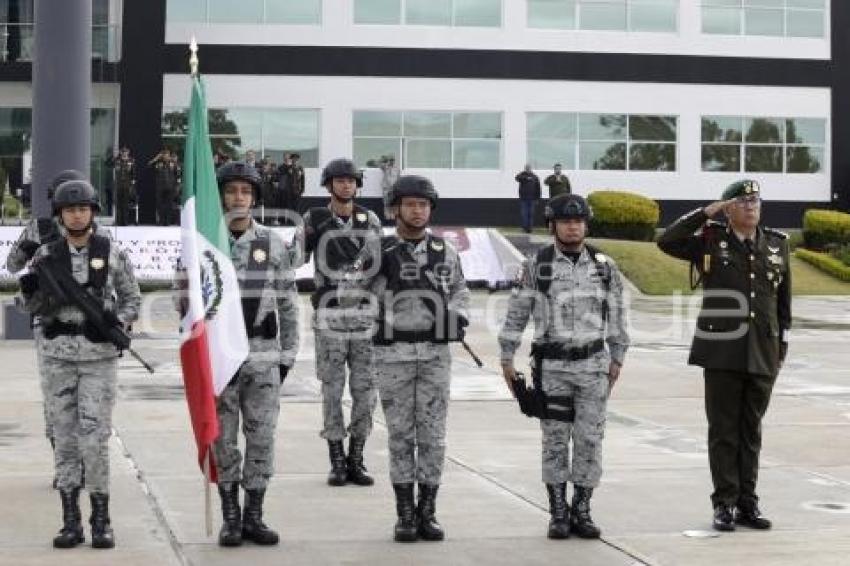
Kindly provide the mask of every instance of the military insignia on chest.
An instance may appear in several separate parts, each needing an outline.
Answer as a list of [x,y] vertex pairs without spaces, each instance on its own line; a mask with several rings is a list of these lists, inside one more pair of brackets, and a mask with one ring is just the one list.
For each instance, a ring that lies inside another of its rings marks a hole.
[[260,264],[264,263],[267,259],[267,254],[265,250],[261,249],[255,249],[252,254],[253,258],[256,263]]
[[104,268],[105,266],[105,260],[102,258],[93,258],[90,262],[90,267],[95,270],[100,270]]
[[776,266],[779,266],[783,264],[783,260],[782,257],[776,254],[774,254],[767,257],[768,262]]
[[362,223],[367,221],[367,214],[365,213],[357,213],[356,216],[357,221]]
[[444,248],[444,243],[436,240],[432,240],[431,242],[431,246],[433,250],[439,252],[443,250]]
[[727,250],[728,248],[728,242],[724,240],[719,242],[719,246],[721,249],[722,250]]

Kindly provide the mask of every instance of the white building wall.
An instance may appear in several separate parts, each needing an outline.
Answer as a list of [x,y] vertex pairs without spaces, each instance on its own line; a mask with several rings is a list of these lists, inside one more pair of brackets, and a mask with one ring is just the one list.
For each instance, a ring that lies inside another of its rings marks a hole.
[[[830,199],[830,90],[826,88],[765,87],[600,82],[395,78],[205,75],[209,107],[304,108],[320,109],[319,163],[333,158],[352,155],[352,111],[360,110],[496,111],[503,114],[502,169],[497,171],[429,170],[404,170],[432,178],[444,198],[513,198],[517,195],[514,176],[526,162],[526,113],[543,111],[677,115],[678,119],[677,172],[614,171],[567,171],[575,191],[583,195],[598,189],[624,189],[659,199],[709,200],[717,197],[722,187],[744,176],[760,180],[767,199],[794,201],[826,201]],[[826,162],[822,171],[816,174],[718,173],[701,171],[700,122],[702,115],[814,118],[826,119]],[[190,82],[186,76],[166,75],[164,82],[164,107],[187,106]],[[364,196],[378,196],[379,170],[368,170]],[[322,195],[324,190],[318,184],[318,169],[307,170],[307,195]]]

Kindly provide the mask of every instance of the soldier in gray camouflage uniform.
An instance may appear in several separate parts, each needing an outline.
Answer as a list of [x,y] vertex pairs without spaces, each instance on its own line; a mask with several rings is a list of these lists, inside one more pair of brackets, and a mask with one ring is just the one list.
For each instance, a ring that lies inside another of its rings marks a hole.
[[[243,162],[230,162],[218,170],[218,181],[231,235],[231,257],[240,282],[243,310],[250,346],[249,358],[216,401],[221,434],[212,447],[217,466],[223,518],[218,544],[225,546],[239,546],[245,538],[263,546],[279,543],[279,535],[262,521],[265,490],[274,471],[274,436],[279,414],[281,385],[294,363],[298,348],[297,297],[289,248],[275,232],[253,220],[250,214],[261,189],[261,179],[257,169]],[[238,447],[239,413],[242,417],[245,440],[244,461]],[[239,482],[246,492],[243,516],[239,504]]]
[[[305,258],[313,253],[315,260],[314,278],[316,290],[312,297],[317,377],[321,380],[323,407],[323,429],[320,435],[328,441],[331,468],[327,481],[331,486],[342,486],[348,482],[363,486],[373,485],[374,479],[367,474],[363,453],[366,441],[371,432],[377,392],[372,373],[372,346],[370,330],[374,317],[366,301],[357,301],[345,308],[338,303],[336,292],[340,281],[348,273],[350,265],[366,245],[377,244],[382,234],[380,221],[374,213],[356,204],[354,198],[357,188],[362,187],[362,174],[349,159],[335,159],[328,163],[322,173],[321,182],[331,194],[329,206],[309,210],[304,217],[303,227],[296,233]],[[348,382],[352,401],[350,424],[346,431],[342,403],[346,379],[346,364],[349,370]],[[348,457],[342,440],[350,433]]]
[[[548,536],[556,539],[567,538],[571,530],[583,538],[597,538],[601,533],[591,520],[589,503],[593,488],[598,486],[601,475],[601,446],[605,428],[607,399],[618,377],[629,342],[627,331],[622,279],[613,261],[584,243],[591,211],[586,201],[578,195],[562,195],[551,200],[546,210],[546,218],[556,241],[525,263],[518,288],[513,291],[499,340],[504,377],[510,388],[516,376],[513,360],[529,318],[533,313],[535,324],[535,344],[541,353],[534,363],[542,364],[542,391],[549,397],[572,398],[575,414],[573,423],[542,417],[542,476],[548,490],[551,517]],[[566,481],[573,481],[572,513],[566,502]],[[572,461],[569,453],[572,440]]]
[[[458,253],[448,241],[425,232],[439,197],[430,180],[420,176],[402,176],[393,187],[391,202],[396,222],[396,235],[383,238],[380,262],[364,271],[373,274],[367,286],[377,299],[379,311],[374,339],[376,377],[389,433],[390,475],[395,493],[398,518],[394,531],[394,539],[399,542],[411,542],[421,538],[425,540],[443,540],[445,533],[435,517],[437,492],[441,481],[445,452],[446,419],[450,393],[451,358],[448,342],[462,340],[469,317],[468,313],[470,297],[463,274]],[[414,482],[418,482],[418,504],[414,509]]]
[[[79,502],[81,483],[81,463],[85,464],[91,501],[92,547],[109,549],[115,545],[108,511],[109,475],[108,440],[111,434],[111,416],[115,400],[118,350],[86,318],[82,311],[70,301],[47,291],[41,275],[31,271],[20,279],[25,308],[41,319],[43,336],[38,343],[42,370],[46,380],[55,439],[55,467],[63,509],[63,527],[53,541],[56,548],[70,548],[84,541]],[[94,234],[92,220],[99,207],[96,191],[87,181],[71,180],[57,187],[53,202],[54,215],[58,215],[65,237],[39,247],[32,261],[35,266],[53,266],[53,270],[64,269],[99,302],[103,310],[114,315],[125,328],[137,318],[141,299],[138,285],[126,254],[107,238]]]

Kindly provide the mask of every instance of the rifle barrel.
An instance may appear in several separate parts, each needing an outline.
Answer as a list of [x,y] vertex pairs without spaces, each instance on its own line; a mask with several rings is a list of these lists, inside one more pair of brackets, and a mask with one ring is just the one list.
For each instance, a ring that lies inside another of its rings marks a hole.
[[140,363],[144,366],[144,368],[152,374],[156,372],[153,367],[138,354],[135,350],[131,348],[127,348],[127,350],[131,355],[133,357]]

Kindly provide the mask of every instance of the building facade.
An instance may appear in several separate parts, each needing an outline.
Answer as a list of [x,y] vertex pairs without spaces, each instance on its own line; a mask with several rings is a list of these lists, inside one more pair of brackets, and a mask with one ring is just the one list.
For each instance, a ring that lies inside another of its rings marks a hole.
[[[516,174],[529,162],[543,178],[559,162],[579,194],[601,189],[628,190],[659,200],[665,222],[719,194],[730,181],[749,176],[762,182],[770,225],[797,227],[807,206],[850,208],[850,115],[841,108],[850,93],[850,46],[841,31],[850,25],[850,3],[833,0],[241,0],[237,11],[230,0],[103,0],[95,25],[115,25],[96,48],[94,106],[101,110],[102,146],[128,145],[143,164],[164,145],[181,150],[185,133],[185,109],[188,104],[188,42],[193,35],[200,45],[200,67],[207,86],[211,134],[217,150],[239,157],[250,149],[279,163],[285,152],[298,152],[306,169],[308,202],[326,194],[317,182],[321,165],[333,157],[352,156],[366,174],[363,196],[378,205],[381,157],[394,156],[403,171],[432,177],[442,196],[438,219],[443,224],[508,225],[516,223]],[[22,57],[0,66],[0,128],[26,123],[27,61]],[[142,220],[153,220],[150,172],[142,170]],[[107,148],[93,147],[93,175]]]

